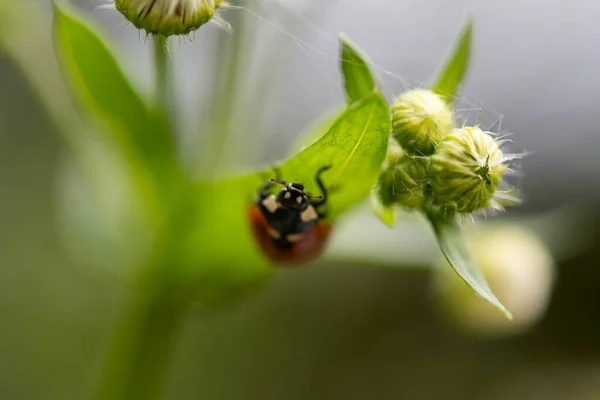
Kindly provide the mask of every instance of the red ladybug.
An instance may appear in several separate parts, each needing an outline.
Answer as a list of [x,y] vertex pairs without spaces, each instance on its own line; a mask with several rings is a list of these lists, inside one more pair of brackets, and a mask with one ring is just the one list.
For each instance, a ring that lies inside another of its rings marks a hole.
[[[284,181],[277,181],[273,179],[265,184],[258,192],[255,202],[249,209],[249,214],[252,230],[257,242],[265,254],[273,261],[279,264],[297,264],[309,261],[318,257],[323,251],[332,226],[326,220],[327,191],[321,179],[321,174],[332,167],[326,166],[318,170],[315,179],[323,196],[312,196],[304,192],[304,185],[295,181],[289,185]],[[276,185],[282,187],[277,195],[269,193],[269,189]]]

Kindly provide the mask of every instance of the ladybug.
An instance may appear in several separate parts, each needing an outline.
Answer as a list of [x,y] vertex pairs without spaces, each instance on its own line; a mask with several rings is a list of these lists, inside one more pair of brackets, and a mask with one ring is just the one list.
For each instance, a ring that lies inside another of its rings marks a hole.
[[[267,257],[278,264],[300,264],[317,258],[323,251],[331,229],[330,223],[326,221],[327,191],[321,179],[322,174],[332,166],[324,166],[317,171],[315,180],[321,191],[322,196],[313,196],[305,192],[304,185],[298,182],[288,184],[284,181],[271,180],[263,185],[258,192],[254,203],[249,209],[249,214],[252,230],[257,242]],[[274,186],[282,187],[277,195],[268,192]]]

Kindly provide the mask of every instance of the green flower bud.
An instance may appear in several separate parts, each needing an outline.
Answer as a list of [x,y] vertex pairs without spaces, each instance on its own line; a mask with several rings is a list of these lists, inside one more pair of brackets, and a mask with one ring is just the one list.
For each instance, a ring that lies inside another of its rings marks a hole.
[[504,159],[498,143],[493,137],[476,127],[466,127],[460,129],[456,129],[442,140],[431,157],[430,171],[430,182],[434,204],[441,206],[446,212],[471,213],[489,207],[494,207],[493,199],[506,167],[503,163]]
[[409,208],[419,208],[424,202],[426,198],[426,192],[428,185],[428,177],[427,168],[428,162],[427,158],[423,157],[412,156],[406,153],[399,154],[388,152],[388,161],[390,163],[381,175],[377,187],[377,192],[381,202],[384,206],[399,205]]
[[399,144],[390,138],[387,149],[386,154],[385,161],[384,159],[383,169],[386,169],[393,165],[397,164],[399,159],[405,155],[405,151],[401,148]]
[[403,149],[412,154],[421,155],[429,155],[433,153],[438,143],[447,135],[451,133],[454,125],[453,111],[444,101],[442,97],[430,90],[422,89],[416,89],[404,93],[393,102],[392,109],[392,118],[393,136]]
[[513,315],[513,320],[509,320],[471,290],[447,264],[446,260],[440,259],[438,268],[434,268],[433,285],[436,299],[440,301],[440,310],[459,328],[477,336],[496,337],[522,333],[532,328],[543,315],[549,302],[555,276],[554,261],[546,245],[532,232],[520,226],[511,224],[503,224],[495,227],[479,227],[476,232],[470,232],[469,237],[470,250],[476,263],[481,269],[493,291]]
[[196,30],[201,26],[211,20],[215,14],[216,10],[224,3],[222,0],[115,0],[116,9],[120,12],[135,26],[151,34],[157,34],[167,37],[173,35],[184,35]]

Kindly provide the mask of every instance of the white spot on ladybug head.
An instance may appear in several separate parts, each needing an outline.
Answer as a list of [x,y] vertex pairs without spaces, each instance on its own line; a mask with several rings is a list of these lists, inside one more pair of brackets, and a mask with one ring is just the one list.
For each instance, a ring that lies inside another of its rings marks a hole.
[[274,195],[270,195],[262,201],[262,205],[271,213],[273,213],[280,207],[278,203],[277,204],[276,196]]
[[296,198],[297,203],[300,204],[302,203],[302,196],[301,198],[300,196]]
[[291,198],[291,194],[289,191],[285,193],[284,198],[287,199]]

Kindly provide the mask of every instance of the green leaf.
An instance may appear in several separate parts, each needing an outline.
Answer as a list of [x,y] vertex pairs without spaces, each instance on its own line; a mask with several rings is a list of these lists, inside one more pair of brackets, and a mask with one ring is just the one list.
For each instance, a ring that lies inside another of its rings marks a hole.
[[340,40],[340,61],[344,79],[344,84],[349,104],[373,94],[376,88],[376,84],[373,76],[365,57],[361,55],[360,51],[356,47],[345,35],[341,34],[339,38]]
[[108,45],[95,28],[93,23],[77,16],[71,8],[63,2],[55,2],[54,34],[56,51],[65,76],[76,98],[81,101],[89,115],[106,124],[108,129],[104,129],[109,138],[125,154],[133,166],[137,165],[139,171],[147,170],[165,180],[169,177],[164,175],[175,166],[175,147],[168,123],[161,111],[152,109],[134,88],[122,69]]
[[372,210],[381,221],[386,225],[391,228],[393,228],[395,224],[395,213],[393,207],[388,207],[383,205],[379,198],[377,193],[377,189],[373,189],[371,192],[370,202]]
[[[271,178],[275,177],[275,172],[270,168],[263,171],[211,183],[198,182],[194,194],[189,196],[191,205],[182,215],[182,220],[191,225],[187,234],[180,230],[173,239],[177,248],[175,254],[190,265],[190,274],[203,276],[197,282],[213,282],[218,287],[234,287],[249,281],[257,282],[268,273],[265,261],[251,234],[247,211],[260,187]],[[380,93],[374,94],[350,106],[340,116],[326,134],[311,145],[278,166],[283,180],[305,182],[307,191],[319,195],[319,190],[314,180],[317,170],[330,163],[333,167],[322,176],[327,188],[336,187],[329,195],[329,217],[334,219],[350,207],[359,203],[367,197],[378,176],[385,153],[390,129],[390,118],[387,104]],[[205,294],[213,288],[206,286]]]
[[456,272],[476,293],[507,316],[507,318],[512,319],[512,315],[501,303],[492,292],[485,278],[472,258],[466,240],[460,228],[454,220],[449,220],[430,215],[428,217],[433,227],[441,250],[448,262]]
[[312,122],[307,128],[303,129],[297,137],[292,143],[290,147],[291,152],[294,153],[298,152],[309,146],[321,137],[325,135],[345,110],[345,105],[337,106],[333,109],[322,114],[317,120]]
[[[365,58],[356,47],[345,35],[341,34],[339,38],[340,40],[340,66],[343,76],[345,89],[349,105],[373,94],[376,89],[376,84],[371,71]],[[304,147],[309,145],[322,136],[327,132],[338,118],[341,113],[337,107],[333,112],[326,113],[307,129],[301,133],[291,147],[292,150],[300,150]]]
[[[327,186],[336,186],[330,195],[330,214],[332,218],[337,216],[368,196],[379,175],[387,146],[391,124],[388,106],[381,93],[377,92],[351,105],[336,121],[325,135],[296,155],[279,166],[283,178],[289,181],[294,180],[306,183],[307,191],[319,194],[314,180],[316,171],[326,165],[332,165],[331,170],[322,175]],[[272,176],[273,172],[267,171],[268,176]]]
[[433,87],[433,91],[445,97],[449,104],[453,103],[453,97],[459,88],[464,78],[469,66],[471,56],[473,21],[469,19],[464,26],[459,38],[451,55]]

